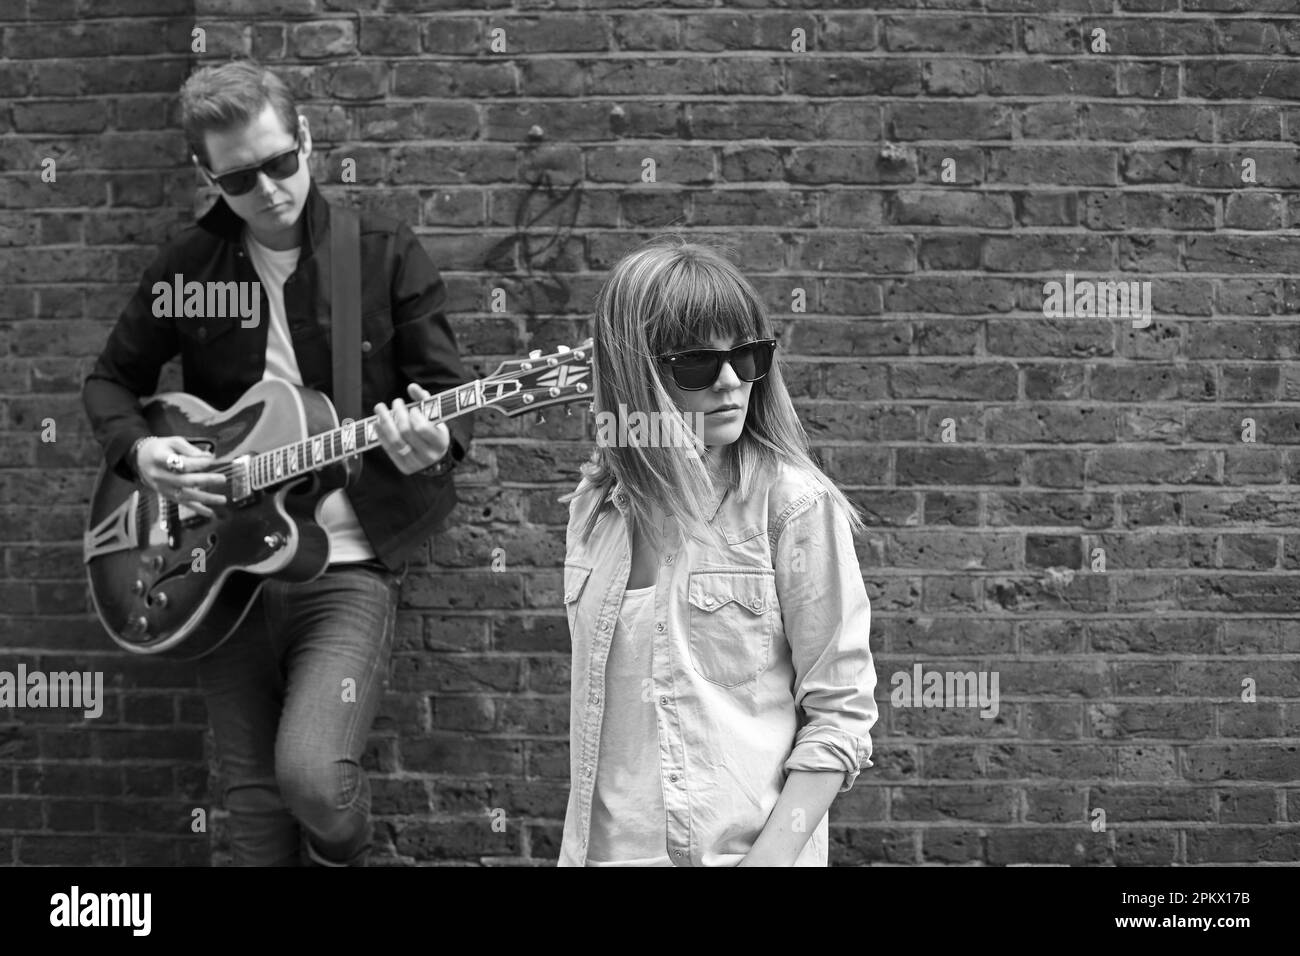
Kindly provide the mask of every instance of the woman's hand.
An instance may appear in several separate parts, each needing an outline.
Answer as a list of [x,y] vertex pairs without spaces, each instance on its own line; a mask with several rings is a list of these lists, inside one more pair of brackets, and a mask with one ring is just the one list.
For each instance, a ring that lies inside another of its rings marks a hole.
[[793,866],[816,828],[826,814],[844,777],[842,771],[810,771],[794,770],[789,772],[781,793],[765,825],[749,851],[737,866]]

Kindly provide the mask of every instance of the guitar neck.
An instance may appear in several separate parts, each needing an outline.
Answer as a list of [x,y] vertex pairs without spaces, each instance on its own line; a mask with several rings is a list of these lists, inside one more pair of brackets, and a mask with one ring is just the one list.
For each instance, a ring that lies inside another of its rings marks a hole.
[[[247,466],[253,489],[262,489],[295,476],[304,475],[343,461],[379,446],[379,417],[373,415],[357,421],[346,420],[337,428],[308,437],[304,440],[252,455]],[[421,402],[407,405],[409,415],[423,415],[429,422],[446,422],[490,404],[513,392],[508,387],[510,382],[497,382],[485,388],[485,381],[481,379],[437,394]]]

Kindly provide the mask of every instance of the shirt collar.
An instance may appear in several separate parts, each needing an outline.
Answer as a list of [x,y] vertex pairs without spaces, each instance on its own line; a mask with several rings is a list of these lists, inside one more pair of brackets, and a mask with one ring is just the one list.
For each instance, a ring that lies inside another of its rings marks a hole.
[[[620,480],[616,479],[608,488],[602,501],[602,505],[612,502],[621,513],[627,513],[626,502],[627,492]],[[706,500],[705,513],[709,522],[715,520],[723,502],[727,496],[729,489],[721,489],[715,488]]]
[[[309,181],[309,190],[302,214],[304,226],[304,240],[301,258],[307,258],[324,238],[329,223],[329,204],[320,192],[314,179]],[[216,199],[198,218],[198,225],[209,232],[227,241],[238,242],[246,222],[234,212],[219,192]]]

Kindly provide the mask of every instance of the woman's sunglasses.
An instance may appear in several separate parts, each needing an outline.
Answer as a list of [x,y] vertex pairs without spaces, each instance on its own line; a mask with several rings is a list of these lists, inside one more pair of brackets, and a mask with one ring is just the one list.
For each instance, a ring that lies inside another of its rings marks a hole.
[[219,176],[204,168],[204,172],[214,181],[225,194],[232,196],[246,195],[256,185],[258,174],[263,172],[273,180],[283,180],[297,173],[299,169],[299,137],[295,135],[293,147],[253,166],[224,173]]
[[729,362],[739,378],[747,383],[762,379],[770,370],[776,343],[776,339],[764,339],[741,344],[729,350],[709,349],[694,349],[658,356],[659,361],[666,363],[671,368],[674,381],[679,388],[690,391],[706,389],[713,385],[719,376],[724,362]]

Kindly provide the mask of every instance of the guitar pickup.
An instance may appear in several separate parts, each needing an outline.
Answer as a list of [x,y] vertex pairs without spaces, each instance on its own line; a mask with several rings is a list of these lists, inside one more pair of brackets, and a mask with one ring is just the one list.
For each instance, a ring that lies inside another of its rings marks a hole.
[[228,499],[232,504],[249,498],[252,494],[252,488],[249,473],[249,464],[252,456],[246,454],[229,462],[230,472],[228,476]]

